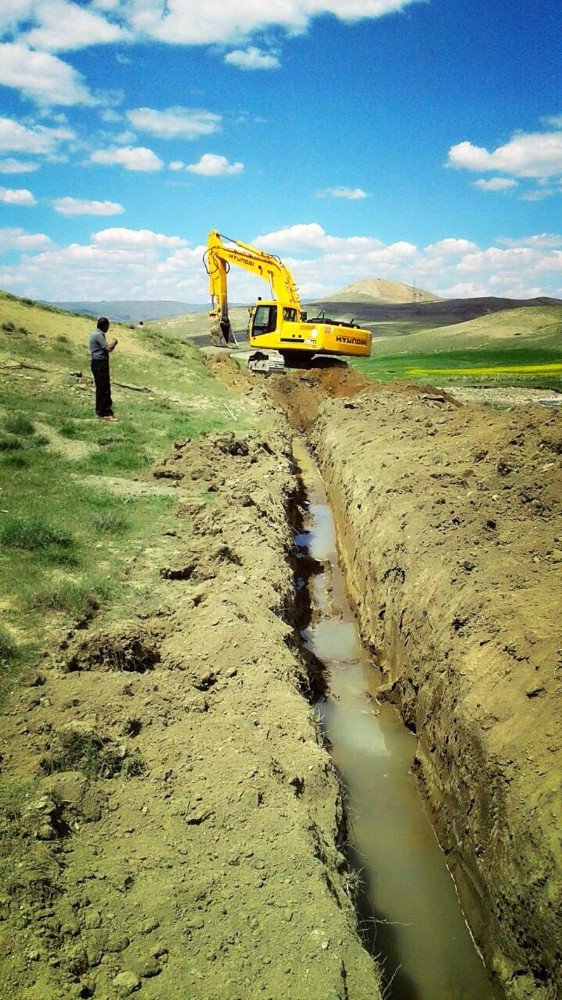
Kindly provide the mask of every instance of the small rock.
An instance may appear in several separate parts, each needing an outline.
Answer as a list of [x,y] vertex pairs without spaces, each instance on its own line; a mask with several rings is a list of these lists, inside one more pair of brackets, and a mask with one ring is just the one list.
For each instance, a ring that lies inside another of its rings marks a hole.
[[141,981],[135,973],[129,970],[126,970],[116,975],[112,982],[113,987],[118,991],[118,995],[123,997],[131,994],[139,989],[141,985]]
[[119,953],[123,951],[128,947],[130,942],[127,936],[117,937],[109,939],[106,944],[105,949],[108,952]]
[[157,976],[161,973],[162,967],[154,957],[150,956],[142,959],[135,965],[135,970],[141,978],[152,978]]
[[29,687],[38,687],[43,686],[46,682],[45,676],[35,671],[31,670],[21,675],[20,674],[19,682],[22,686]]
[[101,914],[97,910],[92,910],[87,913],[85,919],[85,927],[88,929],[96,929],[100,927],[102,922]]
[[159,926],[159,921],[147,919],[140,924],[139,928],[139,932],[144,935],[145,935],[158,928]]
[[530,687],[526,689],[526,693],[527,697],[531,699],[539,697],[544,697],[546,694],[546,688],[543,686],[537,686],[535,687]]

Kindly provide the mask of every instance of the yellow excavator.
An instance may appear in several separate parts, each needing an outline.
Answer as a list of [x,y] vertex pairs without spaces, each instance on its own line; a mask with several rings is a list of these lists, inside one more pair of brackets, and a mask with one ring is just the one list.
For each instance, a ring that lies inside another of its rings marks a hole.
[[301,307],[297,290],[292,274],[277,256],[222,235],[217,231],[210,231],[204,261],[209,278],[211,301],[211,338],[226,347],[234,340],[228,310],[227,277],[231,264],[259,276],[269,283],[273,298],[266,300],[258,299],[257,304],[250,308],[249,338],[251,347],[261,352],[277,351],[287,366],[306,366],[314,355],[369,356],[371,351],[371,332],[353,324],[329,319],[322,314],[309,319]]

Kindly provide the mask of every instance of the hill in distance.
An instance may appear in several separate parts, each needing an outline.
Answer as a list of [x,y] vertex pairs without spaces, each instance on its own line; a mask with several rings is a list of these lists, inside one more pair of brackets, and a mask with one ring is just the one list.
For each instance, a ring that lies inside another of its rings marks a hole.
[[201,312],[205,310],[205,305],[165,300],[127,300],[89,301],[80,301],[50,302],[46,304],[71,312],[84,314],[96,318],[104,315],[110,320],[116,322],[147,322],[190,313]]
[[366,303],[397,304],[408,303],[412,304],[431,301],[439,301],[439,297],[431,292],[404,283],[378,278],[364,278],[346,286],[326,297],[323,301],[328,302]]
[[488,313],[463,321],[454,320],[449,324],[427,324],[426,328],[405,324],[406,330],[400,335],[385,323],[373,327],[373,341],[372,354],[382,356],[386,354],[421,354],[446,351],[474,351],[496,348],[506,352],[506,358],[512,349],[532,348],[536,350],[557,352],[558,359],[562,358],[562,303],[552,299],[550,304],[522,304],[515,308],[507,308]]
[[[372,300],[348,300],[334,297],[315,302],[312,307],[318,311],[323,310],[334,318],[348,319],[353,315],[355,322],[369,326],[380,323],[395,324],[397,333],[410,331],[407,325],[411,323],[425,327],[450,325],[463,322],[502,311],[527,307],[562,306],[562,300],[545,297],[523,300],[493,297],[480,297],[461,299],[434,299],[426,301],[412,301],[391,303]],[[309,306],[309,316],[313,315]]]

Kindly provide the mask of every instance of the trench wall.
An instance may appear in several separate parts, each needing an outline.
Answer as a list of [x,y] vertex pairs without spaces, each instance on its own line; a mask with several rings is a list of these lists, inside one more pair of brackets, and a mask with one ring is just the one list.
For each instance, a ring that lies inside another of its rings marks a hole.
[[561,859],[558,844],[557,788],[560,758],[557,720],[561,702],[556,691],[556,540],[558,501],[553,455],[557,416],[536,412],[532,420],[457,407],[430,395],[395,396],[383,393],[323,403],[311,435],[334,511],[342,560],[363,637],[377,655],[387,680],[380,695],[394,701],[418,737],[416,767],[477,943],[511,998],[556,996],[559,968]]

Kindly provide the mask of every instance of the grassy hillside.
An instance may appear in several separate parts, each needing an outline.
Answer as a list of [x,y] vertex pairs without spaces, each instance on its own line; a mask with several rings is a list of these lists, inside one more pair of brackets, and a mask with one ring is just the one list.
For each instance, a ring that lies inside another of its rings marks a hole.
[[418,330],[398,338],[382,333],[384,326],[380,326],[381,335],[374,338],[371,358],[353,362],[354,366],[371,377],[392,380],[400,378],[429,381],[442,385],[460,384],[471,385],[522,385],[562,391],[562,306],[542,306],[510,310],[451,326]]
[[[208,311],[199,313],[187,314],[169,318],[152,325],[167,336],[182,339],[186,339],[199,343],[209,343],[210,320]],[[229,309],[229,313],[232,326],[237,339],[246,340],[249,316],[247,307],[236,306]]]
[[314,310],[323,310],[334,318],[354,318],[356,322],[376,333],[380,332],[380,328],[383,323],[386,336],[396,335],[462,323],[480,317],[487,317],[500,312],[528,307],[533,309],[554,306],[562,306],[562,302],[555,299],[540,298],[529,300],[520,300],[488,297],[464,299],[439,300],[424,302],[396,304],[386,304],[373,302],[335,301],[325,300],[310,306],[308,311],[310,316],[315,314]]
[[[163,532],[174,493],[169,483],[156,483],[150,472],[151,463],[171,450],[174,438],[194,436],[206,430],[230,426],[238,406],[210,375],[194,348],[154,330],[111,326],[120,343],[112,356],[113,395],[118,422],[108,423],[95,418],[87,345],[92,320],[69,315],[9,296],[0,294],[0,595],[0,663],[2,675],[30,661],[37,650],[48,645],[53,628],[86,614],[127,586],[122,575],[134,554],[150,547]],[[237,428],[244,425],[244,417],[238,413]]]
[[396,342],[393,331],[387,331],[385,323],[378,325],[374,328],[373,354],[425,352],[466,349],[485,349],[500,342],[503,348],[529,346],[536,348],[555,349],[562,346],[562,305],[556,306],[527,306],[483,316],[464,322],[440,326],[418,327],[412,325],[408,335],[403,335]]

